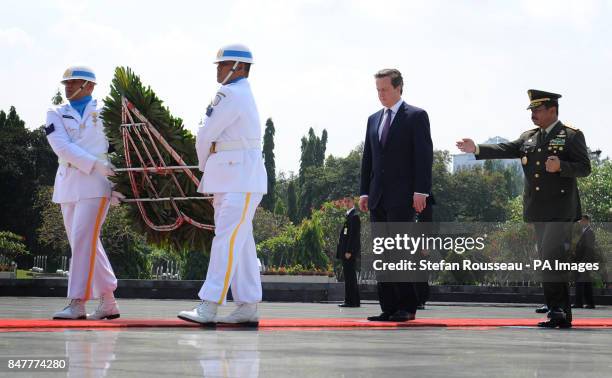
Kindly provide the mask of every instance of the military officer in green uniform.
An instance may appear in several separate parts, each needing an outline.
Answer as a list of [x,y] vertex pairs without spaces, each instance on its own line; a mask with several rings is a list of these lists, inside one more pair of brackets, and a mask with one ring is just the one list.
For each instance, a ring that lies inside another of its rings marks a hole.
[[540,258],[549,261],[553,270],[542,270],[542,285],[548,309],[547,320],[540,322],[537,326],[552,328],[571,328],[572,316],[569,295],[568,272],[555,271],[555,261],[568,262],[572,223],[579,219],[582,213],[576,178],[590,175],[591,167],[584,136],[581,131],[564,124],[558,118],[559,105],[558,100],[562,95],[533,89],[528,91],[532,121],[537,127],[525,132],[516,140],[508,143],[476,145],[473,140],[466,138],[457,142],[457,146],[462,152],[474,153],[477,159],[497,159],[520,158],[525,176],[525,182],[523,198],[523,212],[524,220],[534,224]]

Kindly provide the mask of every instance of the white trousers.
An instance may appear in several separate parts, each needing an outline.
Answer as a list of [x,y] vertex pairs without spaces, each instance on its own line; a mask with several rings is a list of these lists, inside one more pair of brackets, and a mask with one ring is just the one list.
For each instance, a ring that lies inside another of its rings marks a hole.
[[215,226],[215,234],[212,243],[209,265],[205,281],[199,293],[200,299],[221,304],[225,303],[229,287],[231,286],[233,300],[238,303],[256,303],[261,301],[262,295],[261,281],[253,233],[252,221],[257,207],[263,197],[262,193],[215,193],[213,202]]
[[109,199],[104,197],[100,198],[83,199],[75,202],[61,204],[64,223],[72,253],[68,286],[68,298],[89,300],[114,291],[117,286],[117,281],[110,263],[100,240],[100,232],[109,208]]

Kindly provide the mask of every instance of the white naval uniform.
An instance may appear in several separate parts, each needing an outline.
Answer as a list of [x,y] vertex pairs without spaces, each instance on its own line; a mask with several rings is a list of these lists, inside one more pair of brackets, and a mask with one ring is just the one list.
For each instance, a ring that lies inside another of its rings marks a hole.
[[[261,301],[262,295],[261,282],[253,234],[252,221],[256,209],[267,189],[267,176],[263,161],[261,147],[261,130],[259,116],[248,80],[245,78],[221,87],[217,93],[197,134],[196,147],[199,163],[199,169],[204,172],[198,192],[214,194],[213,200],[215,227],[215,236],[213,240],[209,265],[205,281],[198,296],[203,300],[224,304],[230,285],[234,301],[238,303],[256,303]],[[224,144],[232,147],[213,153],[209,152],[214,141],[222,148]]]
[[68,287],[68,298],[86,300],[99,297],[103,294],[110,293],[116,289],[117,281],[99,237],[108,209],[112,190],[110,181],[100,172],[94,169],[96,160],[107,160],[108,143],[99,114],[96,101],[92,99],[86,107],[82,117],[78,112],[68,104],[51,108],[47,113],[46,126],[47,138],[60,163],[56,176],[52,201],[60,204],[72,254]]

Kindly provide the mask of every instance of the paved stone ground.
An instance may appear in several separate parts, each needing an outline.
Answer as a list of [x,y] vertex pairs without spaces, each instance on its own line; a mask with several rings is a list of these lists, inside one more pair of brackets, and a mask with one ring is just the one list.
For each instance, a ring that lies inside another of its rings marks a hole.
[[[69,371],[55,374],[39,373],[10,373],[0,367],[0,376],[103,376],[136,377],[140,376],[215,377],[431,377],[612,377],[612,329],[588,329],[552,330],[527,327],[501,327],[497,328],[417,328],[390,330],[344,329],[332,330],[223,330],[175,329],[139,329],[87,331],[71,330],[52,332],[14,332],[0,333],[0,357],[70,357]],[[367,301],[360,309],[340,309],[334,304],[282,303],[263,303],[260,307],[261,317],[276,318],[291,317],[300,318],[353,317],[360,318],[380,312],[376,303]],[[418,317],[444,318],[458,317],[541,318],[533,311],[534,305],[456,304],[436,303],[417,313]],[[66,304],[65,300],[54,298],[24,298],[0,297],[0,318],[46,318]],[[177,312],[195,306],[197,301],[157,300],[132,300],[119,301],[123,318],[175,318]],[[594,310],[576,310],[574,317],[612,317],[612,307],[599,307]],[[231,303],[223,312],[232,310]]]

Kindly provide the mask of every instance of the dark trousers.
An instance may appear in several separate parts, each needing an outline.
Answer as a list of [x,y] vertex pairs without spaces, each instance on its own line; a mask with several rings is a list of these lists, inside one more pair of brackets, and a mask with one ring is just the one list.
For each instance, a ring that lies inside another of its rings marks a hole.
[[539,254],[542,260],[549,261],[553,269],[550,271],[542,271],[542,285],[546,302],[549,309],[555,308],[559,308],[565,311],[567,320],[571,322],[572,318],[569,289],[569,276],[568,272],[554,271],[555,260],[562,262],[569,262],[569,247],[571,240],[572,222],[542,222],[540,223],[535,223],[535,232]]
[[356,271],[355,268],[355,260],[353,259],[349,260],[343,259],[343,268],[345,291],[345,298],[344,303],[355,306],[360,305],[360,297]]
[[[379,302],[383,313],[393,314],[400,309],[409,313],[416,313],[417,306],[419,302],[415,282],[377,282]],[[403,206],[386,207],[383,200],[380,201],[376,208],[370,208],[370,218],[371,222],[413,222],[415,218],[415,213],[410,198],[410,204]]]
[[593,284],[589,277],[583,273],[575,273],[575,305],[580,306],[585,304],[590,306],[594,306],[593,291]]

